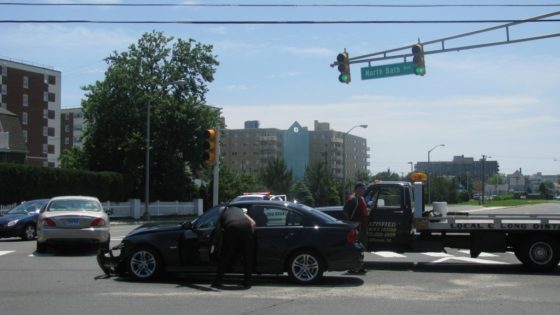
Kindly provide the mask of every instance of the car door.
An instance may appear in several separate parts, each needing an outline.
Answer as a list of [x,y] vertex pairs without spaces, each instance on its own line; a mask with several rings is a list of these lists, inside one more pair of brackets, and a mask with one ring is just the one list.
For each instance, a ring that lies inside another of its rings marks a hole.
[[248,209],[248,213],[256,222],[255,234],[256,242],[256,268],[257,272],[282,272],[286,257],[298,243],[303,231],[303,216],[295,210],[277,205],[253,205]]
[[400,185],[382,185],[374,188],[369,194],[368,198],[371,202],[371,210],[369,216],[368,238],[369,248],[371,250],[391,248],[397,248],[401,246],[406,246],[410,243],[411,215],[410,202],[405,202],[408,197],[404,195],[405,190]]
[[215,269],[215,263],[210,256],[210,249],[213,241],[214,231],[220,212],[220,207],[216,207],[209,210],[194,221],[192,225],[183,232],[179,247],[180,245],[181,264],[189,269],[198,270]]

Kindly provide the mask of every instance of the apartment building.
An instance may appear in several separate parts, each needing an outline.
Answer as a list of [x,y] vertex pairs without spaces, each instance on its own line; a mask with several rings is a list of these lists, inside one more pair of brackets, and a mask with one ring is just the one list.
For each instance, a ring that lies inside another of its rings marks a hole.
[[58,165],[58,158],[60,154],[60,121],[59,113],[61,106],[61,72],[45,66],[40,66],[9,59],[0,59],[0,106],[17,116],[20,122],[24,141],[28,150],[24,163],[31,165],[54,167]]
[[[244,129],[226,129],[221,136],[221,154],[223,163],[232,169],[257,176],[270,160],[276,158],[282,158],[292,172],[295,179],[303,179],[307,166],[317,162],[325,163],[335,177],[342,178],[343,170],[345,170],[347,179],[352,179],[356,173],[360,171],[367,172],[369,164],[369,149],[366,139],[339,131],[331,130],[329,124],[315,121],[313,131],[295,122],[285,130],[273,128],[260,128],[258,121],[247,121]],[[346,158],[342,158],[344,151],[346,152]],[[342,166],[345,160],[345,167]]]
[[83,132],[85,125],[83,115],[83,111],[81,107],[76,108],[65,108],[61,109],[61,117],[60,134],[61,132],[60,142],[61,152],[67,149],[71,149],[73,147],[82,147],[82,138]]

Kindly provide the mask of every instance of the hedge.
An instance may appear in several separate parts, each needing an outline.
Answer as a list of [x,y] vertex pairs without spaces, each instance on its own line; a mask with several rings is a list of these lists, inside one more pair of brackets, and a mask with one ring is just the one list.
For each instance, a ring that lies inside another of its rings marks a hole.
[[45,198],[49,198],[62,195],[81,195],[94,196],[103,201],[109,200],[114,201],[121,201],[125,199],[128,193],[124,179],[121,173],[109,172],[97,172],[69,169],[56,169],[36,166],[32,166],[16,164],[0,163],[0,204],[8,204],[25,200]]

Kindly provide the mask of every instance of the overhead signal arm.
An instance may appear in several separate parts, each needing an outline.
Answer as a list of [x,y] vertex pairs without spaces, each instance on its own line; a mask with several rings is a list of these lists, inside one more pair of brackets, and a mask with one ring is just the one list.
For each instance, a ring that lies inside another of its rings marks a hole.
[[[411,45],[350,58],[348,58],[348,64],[361,63],[368,63],[371,68],[371,62],[393,59],[403,58],[405,63],[408,57],[415,57],[418,55],[413,52],[418,50],[419,45],[421,49],[422,63],[425,63],[424,55],[434,54],[473,49],[502,45],[512,44],[549,38],[560,37],[560,33],[556,33],[513,39],[510,38],[510,29],[515,26],[548,18],[552,16],[560,15],[560,11],[550,13],[530,18],[520,21],[513,22],[497,26],[474,31],[456,35],[439,39],[423,42],[418,41],[418,44]],[[463,38],[486,32],[494,31],[501,29],[505,29],[505,33],[506,37],[504,41],[489,42],[473,45],[459,46],[450,48],[446,47],[446,43],[454,39]],[[441,48],[427,51],[423,49],[425,46],[435,44],[440,43]],[[330,66],[332,67],[340,65],[338,60]],[[423,64],[424,74],[416,72],[417,75],[425,75],[425,64]],[[401,51],[409,51],[406,53],[394,54]],[[418,68],[418,64],[415,66]]]

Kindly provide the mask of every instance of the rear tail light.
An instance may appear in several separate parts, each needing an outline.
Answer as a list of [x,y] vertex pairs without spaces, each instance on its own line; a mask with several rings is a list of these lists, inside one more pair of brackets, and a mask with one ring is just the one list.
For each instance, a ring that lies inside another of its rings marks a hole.
[[353,244],[359,241],[359,233],[357,229],[351,229],[346,236],[346,239],[349,244]]
[[44,220],[43,218],[42,224],[43,222],[43,226],[56,226],[56,224],[53,220],[49,218],[45,218]]
[[95,219],[91,222],[91,226],[105,226],[106,224],[105,220],[101,218],[97,218]]

